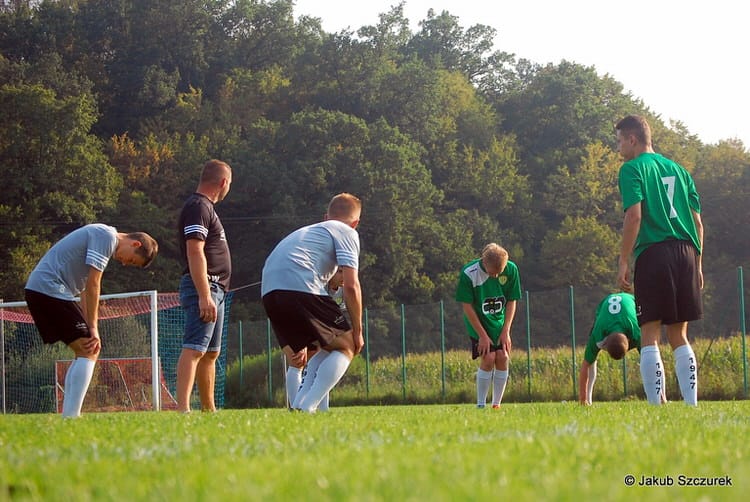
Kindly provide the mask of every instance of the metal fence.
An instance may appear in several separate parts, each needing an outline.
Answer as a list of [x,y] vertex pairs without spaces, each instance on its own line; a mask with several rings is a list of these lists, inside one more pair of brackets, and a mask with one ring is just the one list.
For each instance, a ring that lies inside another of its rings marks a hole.
[[[366,365],[365,392],[370,393],[370,364],[382,358],[401,359],[401,375],[405,395],[407,383],[407,358],[416,354],[441,352],[442,381],[445,388],[445,354],[457,350],[465,351],[468,359],[470,346],[460,305],[451,299],[433,303],[417,305],[395,305],[386,308],[364,309],[365,349],[362,354]],[[576,288],[572,287],[539,291],[526,291],[517,306],[512,332],[514,359],[526,358],[524,376],[531,394],[535,356],[548,348],[565,348],[570,350],[570,388],[573,396],[577,394],[577,369],[580,365],[580,354],[587,341],[597,305],[605,295],[613,291],[602,288]],[[741,337],[741,368],[737,368],[729,378],[740,378],[744,397],[748,398],[748,384],[745,305],[748,295],[748,288],[745,284],[742,267],[706,276],[703,294],[704,316],[703,320],[690,323],[688,333],[691,340]],[[285,384],[273,369],[279,363],[273,359],[273,353],[279,350],[268,320],[248,321],[235,318],[230,322],[227,333],[227,365],[238,364],[241,377],[244,357],[262,354],[267,360],[267,389],[269,400],[273,401],[274,392]],[[623,360],[622,385],[628,392],[627,374]]]

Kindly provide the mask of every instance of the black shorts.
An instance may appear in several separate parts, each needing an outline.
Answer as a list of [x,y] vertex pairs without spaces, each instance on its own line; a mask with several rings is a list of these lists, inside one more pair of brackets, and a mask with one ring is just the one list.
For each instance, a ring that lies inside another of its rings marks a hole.
[[641,253],[635,263],[634,282],[638,321],[639,325],[654,321],[660,321],[666,325],[702,319],[703,315],[698,269],[698,258],[697,251],[691,242],[681,240],[670,240],[652,245]]
[[80,338],[90,338],[89,327],[77,302],[58,299],[32,290],[25,289],[25,298],[29,310],[41,337],[46,344],[51,344],[61,341],[67,345]]
[[272,325],[280,347],[289,345],[293,351],[297,352],[312,344],[316,344],[322,347],[326,347],[338,337],[352,330],[350,324],[334,300],[328,295],[321,296],[303,292],[280,290],[275,290],[266,294],[262,299],[264,308]]
[[[480,356],[478,350],[478,345],[479,341],[477,339],[471,338],[471,342],[472,346],[471,348],[472,352],[472,359],[476,359]],[[491,343],[489,352],[491,353],[502,349],[501,345],[495,345]]]

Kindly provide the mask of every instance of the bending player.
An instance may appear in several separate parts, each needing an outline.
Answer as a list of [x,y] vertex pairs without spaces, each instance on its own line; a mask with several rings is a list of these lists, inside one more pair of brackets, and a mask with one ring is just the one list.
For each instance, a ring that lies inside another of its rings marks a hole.
[[581,366],[579,378],[579,400],[581,405],[591,405],[593,388],[597,372],[596,358],[600,350],[605,350],[614,360],[621,360],[629,350],[636,348],[640,351],[641,332],[637,322],[635,300],[632,294],[621,292],[606,296],[599,304],[596,310],[595,318],[584,353],[584,360]]
[[[605,350],[614,360],[621,360],[630,349],[637,348],[640,352],[641,344],[641,333],[637,322],[635,300],[632,294],[623,292],[608,295],[601,301],[596,310],[596,314],[584,355],[584,360],[581,366],[579,377],[579,402],[583,405],[592,405],[593,388],[597,373],[596,359],[600,350]],[[662,384],[662,402],[666,402],[664,388]]]
[[[297,394],[309,372],[307,361],[313,357],[319,349],[319,345],[311,344],[305,350],[305,358],[291,359],[287,360],[288,366],[286,372],[286,382],[287,404],[290,409],[295,399]],[[343,269],[339,268],[327,284],[327,291],[330,297],[336,302],[343,313],[346,314],[346,306],[343,295]],[[318,406],[317,411],[328,411],[329,407],[329,394],[326,394]],[[309,374],[311,379],[313,374]]]
[[514,262],[510,261],[507,251],[496,243],[490,243],[485,246],[479,259],[472,260],[463,267],[460,274],[455,299],[462,305],[465,323],[472,343],[472,359],[481,358],[476,378],[477,392],[477,408],[484,408],[491,383],[493,387],[492,407],[499,409],[508,379],[509,359],[511,348],[511,327],[515,316],[517,300],[522,296],[518,269]]
[[[90,224],[73,231],[51,247],[38,263],[30,275],[25,288],[25,296],[29,310],[45,344],[64,342],[75,354],[75,360],[66,372],[62,415],[67,418],[80,416],[82,405],[93,375],[95,364],[101,351],[101,340],[99,330],[99,302],[103,272],[112,258],[126,266],[148,267],[158,254],[158,243],[150,236],[144,232],[123,233],[112,227],[101,224]],[[80,294],[80,304],[75,301],[75,297]]]
[[[321,348],[308,362],[308,374],[293,403],[291,408],[314,414],[325,395],[337,384],[348,368],[352,358],[362,350],[364,343],[362,328],[362,296],[358,273],[360,244],[357,230],[361,213],[361,201],[353,195],[342,192],[330,200],[325,221],[298,229],[287,236],[277,245],[266,260],[263,270],[261,294],[264,308],[270,320],[279,343],[288,361],[306,360],[306,348],[313,343]],[[352,322],[344,317],[338,305],[327,293],[327,283],[338,267],[343,269],[344,285],[344,299]]]

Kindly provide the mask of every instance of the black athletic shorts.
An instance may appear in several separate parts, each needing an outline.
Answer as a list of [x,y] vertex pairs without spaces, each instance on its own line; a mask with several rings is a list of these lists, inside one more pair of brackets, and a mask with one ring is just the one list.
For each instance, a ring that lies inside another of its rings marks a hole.
[[[471,342],[472,346],[471,348],[472,352],[472,359],[476,359],[479,357],[478,344],[479,343],[478,339],[471,338]],[[495,352],[502,349],[499,343],[495,345],[491,343],[489,351],[490,353]]]
[[325,347],[334,341],[336,337],[346,333],[352,329],[350,324],[335,301],[328,294],[323,296],[294,291],[280,290],[275,290],[266,294],[262,299],[264,308],[273,328],[280,347],[289,345],[293,351],[297,352],[312,344],[317,344],[321,347]]
[[692,243],[682,240],[668,240],[650,246],[640,254],[635,263],[634,283],[638,325],[657,320],[666,325],[703,319],[702,303],[698,272],[698,254]]
[[77,302],[58,299],[32,290],[25,289],[25,298],[29,310],[39,333],[46,344],[51,344],[61,341],[67,345],[80,338],[90,338],[90,331],[81,309]]

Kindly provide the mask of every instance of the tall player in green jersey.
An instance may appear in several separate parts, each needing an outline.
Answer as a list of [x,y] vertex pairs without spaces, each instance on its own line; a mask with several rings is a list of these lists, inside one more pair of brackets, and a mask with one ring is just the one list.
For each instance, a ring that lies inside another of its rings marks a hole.
[[[619,187],[625,212],[618,270],[619,287],[629,291],[634,285],[638,322],[641,328],[641,375],[649,404],[660,405],[664,379],[664,370],[658,347],[661,325],[665,325],[668,339],[674,354],[675,368],[682,397],[688,405],[697,405],[697,367],[695,355],[688,341],[688,322],[702,318],[701,290],[703,286],[702,259],[703,227],[699,197],[692,178],[683,166],[653,151],[650,126],[643,117],[632,115],[621,119],[615,126],[619,151],[625,161],[619,171]],[[633,284],[629,280],[631,256],[635,260]]]
[[510,330],[515,315],[517,302],[521,297],[521,289],[518,268],[509,258],[506,250],[497,244],[491,243],[484,247],[480,258],[470,262],[463,267],[460,273],[456,293],[456,300],[462,304],[465,323],[472,342],[472,358],[476,359],[481,356],[480,366],[477,372],[477,406],[484,409],[491,381],[493,386],[492,408],[499,408],[507,382],[511,344]]

